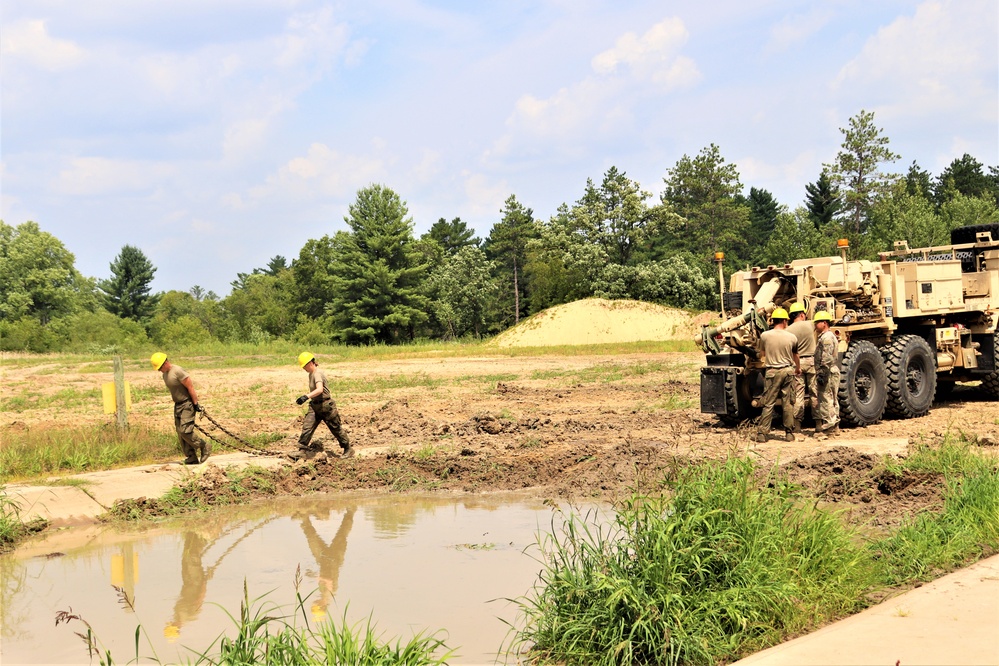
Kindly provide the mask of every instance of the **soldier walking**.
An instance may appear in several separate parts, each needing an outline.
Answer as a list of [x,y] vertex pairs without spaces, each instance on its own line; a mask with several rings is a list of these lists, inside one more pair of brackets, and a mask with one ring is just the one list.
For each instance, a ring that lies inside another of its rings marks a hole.
[[170,362],[165,353],[157,352],[150,357],[151,366],[162,373],[165,384],[169,391],[174,402],[174,424],[183,454],[185,455],[184,464],[197,464],[205,462],[211,453],[210,445],[194,434],[195,420],[196,413],[202,411],[197,392],[189,375],[183,368]]
[[767,442],[769,434],[774,410],[778,396],[782,402],[782,418],[786,441],[794,441],[794,390],[793,379],[801,373],[797,339],[794,334],[787,331],[788,313],[783,308],[777,307],[770,316],[774,327],[761,335],[759,345],[765,357],[765,371],[762,415],[759,418],[756,438],[756,442]]
[[839,434],[839,413],[838,392],[841,374],[838,364],[838,341],[835,335],[830,329],[832,318],[829,312],[824,310],[815,313],[814,320],[815,329],[819,336],[816,346],[814,359],[818,392],[818,414],[816,418],[815,437],[819,439],[825,439],[829,436]]
[[299,397],[295,402],[300,405],[310,401],[310,408],[305,417],[299,441],[299,458],[322,451],[322,446],[315,447],[310,445],[311,440],[320,423],[325,423],[342,448],[342,458],[352,457],[355,452],[349,441],[347,434],[343,431],[340,416],[333,400],[325,374],[319,368],[314,355],[309,352],[302,352],[298,357],[299,366],[309,374],[309,392]]
[[818,402],[814,356],[816,344],[815,329],[813,323],[807,319],[805,305],[799,301],[792,304],[789,309],[789,322],[788,331],[794,334],[797,339],[801,373],[794,378],[795,401],[794,418],[794,432],[801,440],[802,425],[806,404],[811,408],[812,417],[817,419],[816,415]]

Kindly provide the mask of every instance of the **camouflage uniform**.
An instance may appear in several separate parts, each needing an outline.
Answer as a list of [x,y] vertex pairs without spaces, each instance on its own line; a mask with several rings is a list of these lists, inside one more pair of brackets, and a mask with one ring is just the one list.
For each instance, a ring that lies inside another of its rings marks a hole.
[[764,392],[762,397],[763,409],[757,425],[758,437],[761,442],[769,435],[774,410],[778,394],[782,402],[782,419],[785,433],[793,439],[794,417],[794,390],[793,381],[796,369],[794,360],[798,347],[797,338],[785,329],[774,329],[761,334],[760,345],[766,358],[766,365],[764,383]]
[[197,464],[199,460],[199,452],[202,460],[207,458],[211,450],[204,441],[194,433],[196,412],[189,391],[183,383],[190,376],[179,365],[171,364],[168,370],[163,373],[164,382],[171,394],[174,404],[174,422],[179,442],[187,464]]
[[299,441],[299,449],[309,449],[311,440],[320,423],[325,423],[346,454],[351,449],[349,439],[342,428],[341,419],[334,401],[331,396],[328,383],[324,374],[318,367],[314,367],[314,371],[309,374],[309,393],[315,390],[320,382],[324,385],[322,394],[310,400],[310,408],[305,417]]
[[795,402],[794,418],[795,424],[795,432],[800,432],[806,404],[810,406],[813,418],[817,419],[818,396],[814,358],[816,340],[813,322],[806,319],[802,319],[788,326],[787,330],[794,334],[798,340],[801,374],[794,377]]
[[[823,430],[839,427],[839,415],[838,392],[841,374],[838,364],[838,341],[834,333],[830,330],[826,330],[818,339],[815,354],[815,366],[819,381],[818,412],[817,419],[823,423]],[[828,380],[822,384],[821,376],[828,371]],[[815,432],[819,433],[819,424],[817,423]]]

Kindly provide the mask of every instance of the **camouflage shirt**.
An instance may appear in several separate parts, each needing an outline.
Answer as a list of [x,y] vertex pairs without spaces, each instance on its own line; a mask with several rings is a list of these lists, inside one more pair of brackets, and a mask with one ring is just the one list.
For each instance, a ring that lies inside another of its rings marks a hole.
[[835,335],[831,330],[827,330],[819,336],[815,351],[814,362],[816,370],[825,367],[832,369],[838,369],[838,341]]

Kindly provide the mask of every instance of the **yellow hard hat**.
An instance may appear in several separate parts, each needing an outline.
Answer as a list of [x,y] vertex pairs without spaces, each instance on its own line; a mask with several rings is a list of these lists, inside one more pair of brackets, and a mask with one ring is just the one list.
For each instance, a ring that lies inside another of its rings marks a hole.
[[792,315],[799,312],[805,312],[806,310],[805,305],[799,301],[792,304],[787,312]]
[[152,366],[154,370],[160,370],[163,364],[167,359],[167,355],[161,352],[157,352],[151,355],[150,361]]
[[314,619],[317,623],[322,622],[326,618],[327,614],[326,608],[321,604],[317,601],[311,605],[311,613]]
[[832,317],[829,311],[825,310],[817,311],[812,319],[816,322],[823,321],[832,322]]
[[315,361],[315,356],[310,352],[301,352],[298,357],[298,362],[301,368],[303,368],[311,361]]
[[778,307],[773,312],[771,315],[771,319],[776,320],[781,319],[785,320],[789,318],[787,311],[782,308]]

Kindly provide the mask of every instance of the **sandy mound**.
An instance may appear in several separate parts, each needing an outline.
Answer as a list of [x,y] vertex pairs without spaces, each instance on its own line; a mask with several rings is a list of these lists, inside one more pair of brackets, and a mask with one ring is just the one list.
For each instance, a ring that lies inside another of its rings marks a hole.
[[717,320],[718,315],[710,312],[698,314],[654,304],[631,300],[611,300],[592,298],[553,307],[539,313],[497,336],[495,343],[500,346],[542,346],[581,345],[656,340],[693,339],[703,323]]

